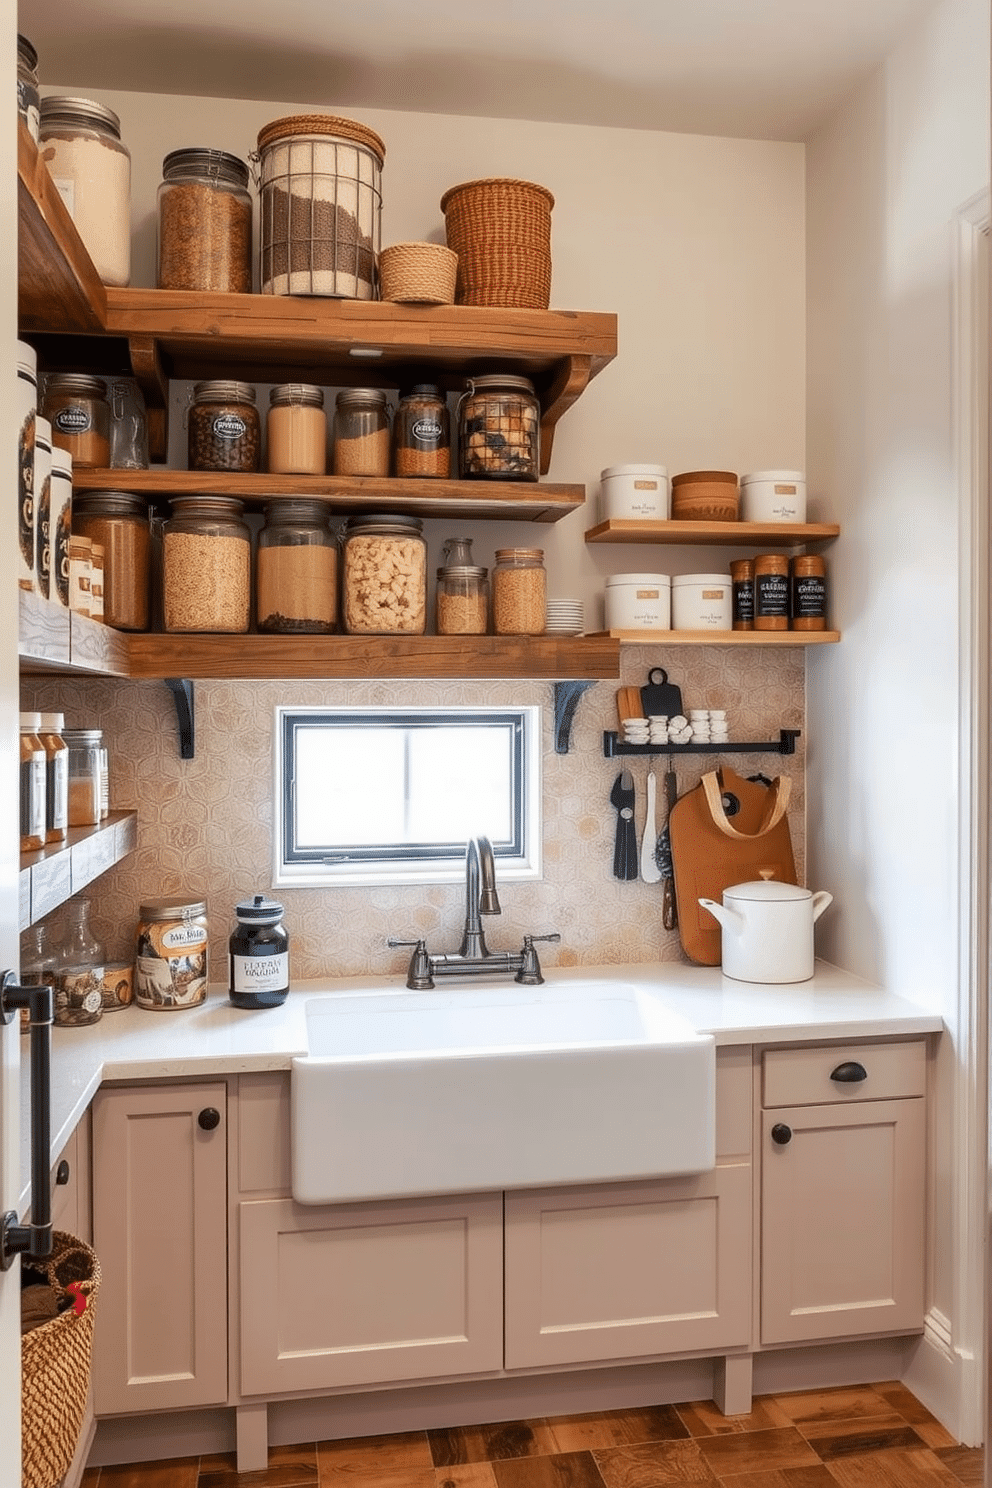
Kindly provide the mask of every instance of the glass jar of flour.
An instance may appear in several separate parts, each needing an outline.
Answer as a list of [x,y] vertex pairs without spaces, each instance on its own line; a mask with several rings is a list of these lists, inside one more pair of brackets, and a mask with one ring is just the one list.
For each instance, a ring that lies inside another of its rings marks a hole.
[[49,96],[42,99],[40,107],[40,152],[101,279],[107,285],[126,287],[130,279],[130,153],[121,140],[120,120],[112,109],[86,98]]

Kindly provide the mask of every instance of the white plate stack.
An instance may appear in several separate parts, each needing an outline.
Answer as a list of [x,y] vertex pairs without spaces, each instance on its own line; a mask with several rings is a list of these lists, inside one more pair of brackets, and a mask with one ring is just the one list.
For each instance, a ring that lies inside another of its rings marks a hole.
[[549,598],[546,603],[546,634],[581,635],[584,629],[584,606],[582,601],[565,598],[561,599]]

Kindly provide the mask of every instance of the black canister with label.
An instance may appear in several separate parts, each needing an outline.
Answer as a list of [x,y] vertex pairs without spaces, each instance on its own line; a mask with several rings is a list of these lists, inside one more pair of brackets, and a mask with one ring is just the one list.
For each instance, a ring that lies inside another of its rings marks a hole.
[[289,936],[281,921],[284,909],[281,903],[257,893],[252,899],[241,901],[235,907],[237,925],[229,939],[229,996],[232,1003],[240,1008],[259,1009],[282,1005],[289,991]]

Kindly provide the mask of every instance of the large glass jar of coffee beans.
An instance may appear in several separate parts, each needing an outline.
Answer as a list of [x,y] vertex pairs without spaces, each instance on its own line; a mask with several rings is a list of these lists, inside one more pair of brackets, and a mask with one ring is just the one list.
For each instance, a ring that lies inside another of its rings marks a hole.
[[261,436],[255,389],[251,384],[230,380],[211,380],[196,383],[193,390],[193,400],[188,412],[188,465],[191,470],[245,473],[256,472],[260,469]]
[[157,284],[160,289],[250,293],[252,285],[252,204],[248,189],[249,168],[239,157],[217,149],[192,148],[172,151],[163,160],[163,179],[158,190]]
[[250,625],[251,538],[248,525],[242,520],[243,504],[234,498],[193,495],[171,499],[172,515],[163,528],[163,613],[165,631],[174,633],[195,632],[246,633]]
[[540,407],[530,379],[516,375],[492,374],[469,379],[459,407],[459,468],[462,479],[481,479],[537,481],[539,473],[539,439]]

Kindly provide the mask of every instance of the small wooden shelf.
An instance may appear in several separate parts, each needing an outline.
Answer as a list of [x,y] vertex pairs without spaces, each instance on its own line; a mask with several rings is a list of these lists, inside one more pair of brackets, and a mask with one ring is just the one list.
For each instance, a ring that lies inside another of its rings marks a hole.
[[260,508],[270,501],[301,496],[325,499],[335,513],[367,512],[371,509],[443,518],[508,520],[549,523],[558,521],[585,503],[585,486],[534,482],[468,481],[429,479],[235,474],[169,469],[161,465],[142,470],[80,469],[73,472],[75,490],[122,490],[154,498],[191,494],[228,495],[242,500],[249,508]]
[[19,879],[21,930],[43,918],[133,851],[137,840],[137,814],[133,811],[113,812],[99,825],[70,829],[66,843],[48,846],[38,852],[21,855]]
[[840,534],[840,525],[831,523],[782,523],[647,521],[608,519],[587,530],[584,537],[587,544],[613,544],[656,543],[664,545],[704,545],[764,547],[793,546],[833,540]]
[[702,631],[670,630],[648,631],[612,630],[589,636],[585,639],[598,639],[608,637],[624,644],[663,646],[803,646],[832,644],[840,642],[840,633],[836,631],[802,632],[790,631],[769,632],[746,631]]

